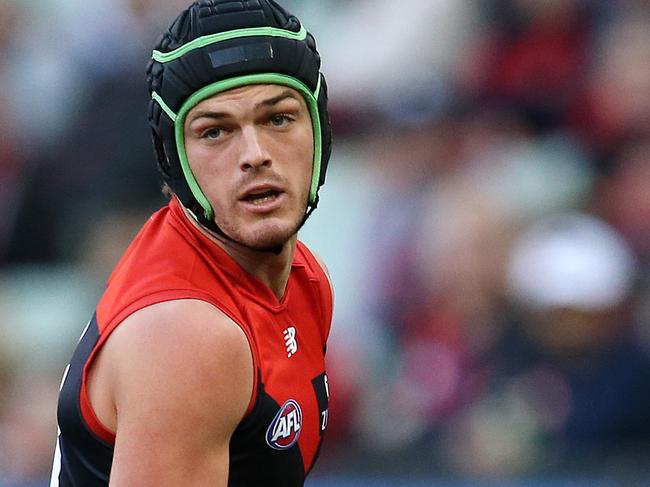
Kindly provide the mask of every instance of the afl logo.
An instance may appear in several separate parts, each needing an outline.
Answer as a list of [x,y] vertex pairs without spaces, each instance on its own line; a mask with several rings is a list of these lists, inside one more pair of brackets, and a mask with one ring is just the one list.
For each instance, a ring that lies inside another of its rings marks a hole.
[[294,400],[288,400],[280,409],[266,431],[266,441],[269,446],[276,450],[285,450],[291,448],[298,440],[302,425],[302,412],[298,403]]

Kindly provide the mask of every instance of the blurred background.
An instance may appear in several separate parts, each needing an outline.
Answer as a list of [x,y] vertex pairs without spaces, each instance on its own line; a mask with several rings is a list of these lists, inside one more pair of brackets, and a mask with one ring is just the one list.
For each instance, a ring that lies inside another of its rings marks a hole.
[[[309,486],[650,486],[650,3],[646,0],[283,0],[316,36],[329,82],[335,146],[320,206],[300,235],[327,260],[337,293],[328,365],[332,395],[328,436]],[[0,487],[47,486],[55,436],[56,397],[63,369],[116,261],[149,214],[163,204],[146,122],[145,65],[155,40],[185,4],[183,0],[0,0]]]

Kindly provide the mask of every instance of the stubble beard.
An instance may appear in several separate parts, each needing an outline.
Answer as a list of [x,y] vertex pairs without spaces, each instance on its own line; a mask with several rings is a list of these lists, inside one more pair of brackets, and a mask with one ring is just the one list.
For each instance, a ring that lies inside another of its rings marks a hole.
[[226,236],[231,241],[245,248],[258,252],[269,252],[279,254],[285,246],[298,232],[305,222],[304,216],[299,216],[289,225],[273,224],[271,223],[262,225],[262,228],[257,229],[247,230],[245,224],[236,225],[231,222],[220,222],[215,219],[215,222]]

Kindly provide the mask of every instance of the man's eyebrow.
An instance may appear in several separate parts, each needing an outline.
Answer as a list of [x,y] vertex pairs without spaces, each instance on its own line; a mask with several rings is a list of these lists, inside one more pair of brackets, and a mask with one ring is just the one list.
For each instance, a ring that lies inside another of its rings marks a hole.
[[[286,90],[278,95],[258,103],[255,105],[255,109],[272,107],[286,99],[292,99],[298,102],[300,101],[296,94],[289,90]],[[198,110],[189,117],[189,124],[201,118],[208,118],[216,120],[227,118],[233,116],[226,112],[221,112],[209,110]]]
[[295,93],[289,90],[286,90],[274,97],[263,101],[255,105],[256,110],[257,109],[265,107],[271,107],[277,104],[286,99],[292,99],[299,102],[300,101],[298,97]]
[[232,116],[227,113],[223,112],[217,112],[209,110],[201,110],[192,114],[189,118],[189,124],[201,118],[208,118],[216,120],[226,118]]

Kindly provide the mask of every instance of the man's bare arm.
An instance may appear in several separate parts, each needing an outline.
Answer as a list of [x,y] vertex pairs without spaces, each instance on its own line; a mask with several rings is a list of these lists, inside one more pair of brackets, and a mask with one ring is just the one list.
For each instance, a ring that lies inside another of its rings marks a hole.
[[182,300],[155,305],[137,312],[122,323],[104,346],[92,375],[89,393],[98,414],[109,425],[114,421],[116,440],[110,483],[111,487],[148,486],[196,486],[223,487],[227,486],[230,437],[243,416],[251,398],[253,383],[253,367],[249,345],[242,330],[221,312],[208,304],[200,301]]

